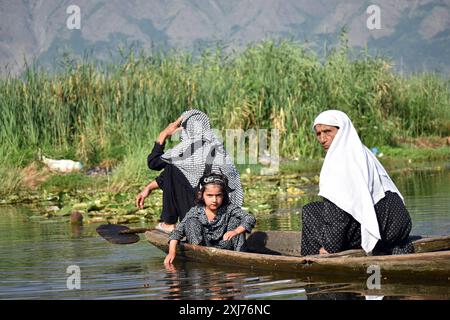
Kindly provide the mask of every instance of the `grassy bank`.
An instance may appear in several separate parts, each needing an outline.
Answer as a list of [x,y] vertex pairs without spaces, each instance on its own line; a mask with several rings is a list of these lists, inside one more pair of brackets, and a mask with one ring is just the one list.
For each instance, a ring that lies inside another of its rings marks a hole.
[[58,72],[50,74],[36,66],[30,66],[22,78],[8,78],[0,80],[0,176],[3,182],[0,191],[3,196],[17,193],[25,188],[23,181],[29,174],[25,169],[36,162],[38,148],[51,158],[67,158],[82,161],[86,168],[98,165],[114,167],[114,175],[98,180],[76,175],[69,178],[52,178],[39,184],[44,187],[69,185],[69,190],[92,184],[92,188],[116,192],[139,189],[151,177],[145,165],[145,159],[158,132],[177,117],[186,109],[195,107],[205,111],[211,118],[213,126],[223,132],[227,129],[278,129],[280,133],[280,155],[284,160],[282,172],[315,171],[323,155],[311,131],[311,124],[317,113],[330,108],[337,108],[349,114],[367,147],[378,146],[386,156],[401,159],[416,154],[414,161],[434,155],[438,158],[449,158],[447,149],[428,151],[418,151],[402,142],[407,139],[450,136],[450,83],[431,73],[402,77],[393,73],[389,60],[348,51],[345,42],[321,58],[298,43],[266,41],[249,46],[244,52],[229,55],[220,50],[204,52],[196,58],[185,52],[139,54],[129,53],[120,63],[101,66],[88,61],[69,62]]
[[[134,170],[143,174],[131,176],[124,174],[130,165],[125,162],[110,176],[88,176],[84,173],[60,174],[53,174],[38,165],[29,166],[23,176],[40,181],[33,187],[20,185],[20,191],[0,197],[0,205],[27,205],[34,213],[30,215],[30,219],[44,219],[55,218],[68,220],[72,212],[77,211],[83,215],[85,223],[140,223],[151,224],[158,219],[162,204],[161,191],[155,191],[146,201],[146,207],[139,211],[135,206],[135,196],[156,174],[143,166]],[[271,176],[258,176],[260,166],[241,167],[241,175],[245,196],[244,208],[258,217],[281,210],[299,208],[309,202],[317,200],[318,185],[321,160],[307,162],[293,161],[286,161],[282,163],[279,174]],[[450,147],[434,149],[418,149],[414,150],[382,148],[384,154],[380,159],[386,167],[395,181],[404,177],[410,172],[427,171],[439,172],[450,169],[449,157]]]

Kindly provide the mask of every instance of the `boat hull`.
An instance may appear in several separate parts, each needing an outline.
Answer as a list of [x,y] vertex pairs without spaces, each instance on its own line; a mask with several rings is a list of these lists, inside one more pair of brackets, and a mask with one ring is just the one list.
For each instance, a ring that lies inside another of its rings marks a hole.
[[[290,256],[279,252],[286,249],[278,250],[274,247],[270,248],[264,247],[263,251],[272,253],[261,253],[238,252],[209,247],[192,245],[185,243],[179,243],[177,250],[177,259],[181,258],[202,263],[237,266],[245,268],[267,270],[279,272],[299,272],[305,275],[318,275],[336,278],[345,277],[368,278],[370,274],[376,271],[380,272],[384,280],[392,279],[419,280],[429,281],[433,280],[450,282],[450,250],[434,252],[427,252],[402,255],[367,256],[360,250],[351,250],[336,254],[311,256]],[[168,249],[168,239],[167,235],[156,230],[146,231],[145,236],[150,243],[167,253]],[[299,233],[291,232],[286,233],[280,232],[259,232],[267,235],[262,237],[268,240],[271,236],[278,244],[283,243],[284,247],[288,247],[289,239],[298,239]],[[450,245],[450,238],[443,238]],[[296,253],[297,249],[293,246],[292,252]],[[253,244],[250,236],[249,244]]]

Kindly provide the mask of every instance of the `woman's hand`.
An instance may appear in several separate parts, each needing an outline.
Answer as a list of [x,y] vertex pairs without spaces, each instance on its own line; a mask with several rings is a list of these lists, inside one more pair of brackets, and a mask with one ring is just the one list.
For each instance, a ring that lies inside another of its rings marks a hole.
[[156,181],[157,180],[153,180],[144,188],[142,192],[138,194],[135,200],[135,204],[139,209],[143,209],[144,207],[144,203],[146,198],[150,195],[152,191],[159,188],[159,186]]
[[322,246],[319,250],[319,254],[329,254],[329,252],[323,247]]
[[136,207],[140,208],[138,209],[143,209],[144,207],[144,203],[146,198],[150,195],[152,190],[148,187],[145,187],[142,192],[137,195],[135,202]]
[[177,120],[169,124],[164,130],[160,132],[159,137],[157,142],[161,144],[161,145],[164,144],[165,141],[167,137],[169,137],[173,135],[177,132],[181,130],[181,128],[180,126],[183,120],[183,117],[179,117]]

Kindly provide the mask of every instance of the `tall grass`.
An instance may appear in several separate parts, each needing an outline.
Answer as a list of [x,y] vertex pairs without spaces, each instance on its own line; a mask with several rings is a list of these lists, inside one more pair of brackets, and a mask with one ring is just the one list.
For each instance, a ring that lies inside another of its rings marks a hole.
[[311,131],[311,125],[317,113],[330,108],[340,109],[350,116],[367,146],[392,144],[396,135],[411,137],[427,135],[448,135],[450,131],[449,113],[450,99],[449,83],[432,74],[401,77],[393,72],[389,61],[379,57],[371,57],[364,53],[351,58],[345,44],[320,57],[296,42],[268,40],[249,46],[240,53],[227,54],[221,50],[206,50],[197,58],[185,52],[141,54],[129,53],[121,63],[100,66],[86,60],[67,65],[63,71],[51,74],[36,66],[29,66],[22,77],[0,79],[0,138],[2,154],[9,154],[0,161],[20,166],[32,159],[39,148],[52,157],[69,157],[94,165],[106,159],[117,163],[130,156],[130,150],[150,149],[157,132],[187,109],[196,107],[204,111],[211,117],[214,127],[219,129],[236,128],[278,128],[281,134],[280,154],[284,157],[317,157],[321,152]]

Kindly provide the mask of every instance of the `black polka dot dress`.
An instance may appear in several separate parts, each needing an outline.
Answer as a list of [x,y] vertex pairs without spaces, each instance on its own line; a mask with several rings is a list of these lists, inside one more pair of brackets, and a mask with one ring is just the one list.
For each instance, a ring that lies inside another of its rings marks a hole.
[[256,223],[254,216],[246,212],[239,207],[230,203],[230,204],[220,207],[214,220],[208,221],[203,205],[197,205],[190,210],[182,221],[169,236],[169,240],[180,240],[185,236],[187,243],[237,251],[246,251],[245,242],[246,238],[244,233],[237,235],[227,241],[223,240],[223,236],[226,232],[231,231],[240,226],[244,227],[246,231],[250,233]]
[[[338,207],[330,201],[324,198],[324,202],[314,202],[305,206],[302,211],[302,222],[303,224],[301,242],[301,251],[302,255],[313,255],[318,254],[321,247],[330,253],[336,253],[344,250],[361,248],[361,225],[349,214]],[[374,206],[378,221],[381,238],[372,253],[404,254],[413,252],[412,245],[408,243],[408,239],[412,226],[411,218],[403,202],[397,193],[387,191],[384,197]]]

